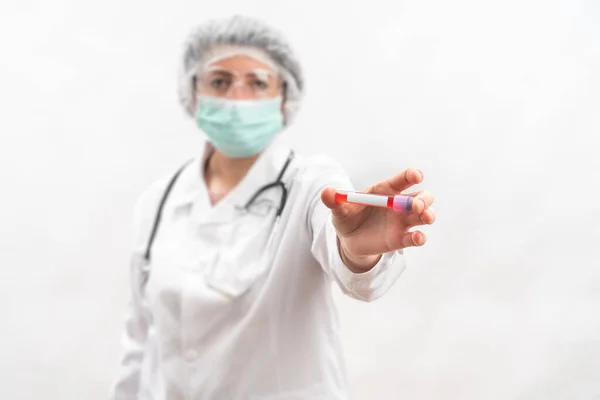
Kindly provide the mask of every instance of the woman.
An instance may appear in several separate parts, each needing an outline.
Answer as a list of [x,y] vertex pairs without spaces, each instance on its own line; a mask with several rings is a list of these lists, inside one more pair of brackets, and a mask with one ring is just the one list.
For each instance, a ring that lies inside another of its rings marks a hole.
[[[183,106],[209,140],[203,153],[176,172],[154,184],[139,198],[135,214],[136,246],[133,253],[132,270],[133,293],[124,336],[125,353],[121,374],[113,392],[113,399],[347,399],[343,357],[340,347],[339,327],[330,286],[333,281],[350,297],[369,302],[385,294],[405,268],[403,248],[425,244],[425,234],[408,229],[433,222],[432,196],[425,192],[413,193],[412,212],[398,213],[385,209],[335,203],[335,189],[352,187],[347,175],[337,164],[324,157],[304,158],[293,153],[277,136],[292,120],[304,86],[299,66],[282,36],[255,20],[238,16],[201,25],[190,37],[186,45],[181,76],[180,98]],[[369,188],[370,193],[398,194],[424,179],[420,171],[412,168]]]

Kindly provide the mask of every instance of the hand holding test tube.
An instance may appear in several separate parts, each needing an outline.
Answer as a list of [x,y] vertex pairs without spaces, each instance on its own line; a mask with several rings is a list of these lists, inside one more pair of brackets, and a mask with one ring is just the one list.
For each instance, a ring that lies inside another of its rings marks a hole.
[[325,188],[321,194],[321,201],[331,210],[333,223],[339,241],[340,255],[348,267],[355,272],[365,272],[376,265],[382,254],[410,247],[423,246],[427,240],[425,233],[412,228],[432,224],[435,219],[435,212],[430,207],[433,202],[433,196],[427,191],[403,194],[411,186],[421,183],[424,177],[422,172],[416,169],[408,169],[399,174],[369,187],[365,192],[346,191],[335,188]]

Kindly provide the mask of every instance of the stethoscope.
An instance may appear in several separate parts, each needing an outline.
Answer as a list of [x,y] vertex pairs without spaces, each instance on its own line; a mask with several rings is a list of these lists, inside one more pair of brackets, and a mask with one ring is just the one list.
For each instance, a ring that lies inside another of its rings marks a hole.
[[[286,160],[275,181],[267,184],[259,188],[246,203],[242,208],[245,212],[249,212],[253,204],[259,199],[261,195],[268,191],[276,188],[280,189],[281,195],[279,205],[276,211],[274,224],[265,249],[269,248],[278,230],[282,213],[286,205],[288,196],[288,187],[282,179],[294,157],[294,151],[291,150]],[[149,278],[150,270],[150,264],[152,247],[157,234],[162,217],[164,208],[168,198],[177,180],[186,166],[190,164],[191,160],[180,167],[170,180],[162,196],[154,219],[150,236],[147,243],[143,257],[142,276],[142,288],[146,284]],[[207,268],[205,271],[205,280],[208,286],[229,298],[237,297],[248,291],[248,286],[243,291],[224,288],[222,285],[215,284],[210,277],[211,269]]]
[[275,215],[278,220],[280,218],[287,201],[288,189],[282,179],[289,165],[294,158],[294,154],[293,150],[291,150],[286,161],[279,174],[276,180],[259,188],[255,193],[248,201],[244,206],[245,211],[249,211],[253,203],[258,199],[260,195],[269,190],[279,187],[281,190],[281,196],[279,206]]

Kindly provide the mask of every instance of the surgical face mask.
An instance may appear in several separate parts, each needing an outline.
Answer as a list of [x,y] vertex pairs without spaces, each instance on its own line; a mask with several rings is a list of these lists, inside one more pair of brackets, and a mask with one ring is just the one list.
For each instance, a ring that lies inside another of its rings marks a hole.
[[261,152],[271,140],[283,127],[283,117],[281,111],[282,97],[256,100],[235,100],[198,95],[195,117],[197,125],[207,136],[216,149],[233,158],[242,158],[252,156]]

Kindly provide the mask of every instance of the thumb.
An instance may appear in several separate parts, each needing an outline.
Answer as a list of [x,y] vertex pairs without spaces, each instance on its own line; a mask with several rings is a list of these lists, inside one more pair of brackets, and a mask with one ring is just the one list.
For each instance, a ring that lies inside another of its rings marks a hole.
[[332,188],[325,188],[321,193],[321,200],[325,205],[327,207],[332,210],[337,208],[337,207],[341,205],[341,203],[337,203],[335,200],[335,190]]
[[331,209],[333,217],[345,217],[348,213],[349,204],[339,203],[336,201],[335,196],[336,190],[328,187],[324,189],[321,193],[321,200],[327,208]]

